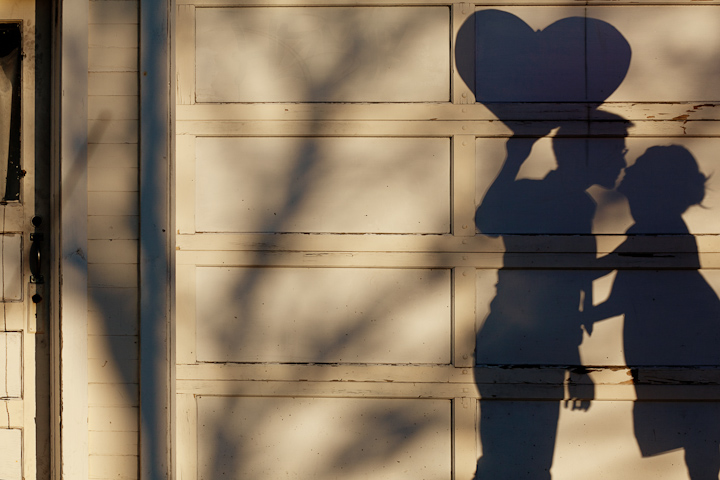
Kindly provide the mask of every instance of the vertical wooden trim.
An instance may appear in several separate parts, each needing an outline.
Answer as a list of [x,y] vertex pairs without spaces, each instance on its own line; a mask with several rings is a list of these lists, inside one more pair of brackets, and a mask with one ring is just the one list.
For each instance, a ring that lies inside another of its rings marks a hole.
[[473,398],[462,397],[453,399],[453,480],[469,480],[474,477],[477,459],[477,401]]
[[475,214],[475,147],[476,141],[474,135],[454,135],[452,145],[452,202],[453,218],[452,233],[456,236],[475,236],[474,218]]
[[59,134],[59,198],[55,198],[54,224],[60,240],[59,255],[59,307],[60,337],[59,341],[60,379],[60,474],[62,479],[84,479],[88,477],[88,422],[87,312],[88,308],[87,270],[87,226],[88,204],[87,196],[88,88],[88,0],[76,0],[60,2],[60,48],[59,123],[56,127]]
[[[463,31],[463,38],[458,38],[458,34],[462,26],[472,15],[475,11],[475,5],[468,3],[457,3],[452,5],[452,47],[451,51],[452,73],[452,98],[454,104],[471,104],[475,103],[475,98],[472,90],[461,77],[459,71],[473,72],[474,68],[474,36],[474,24],[468,24]],[[473,49],[459,59],[460,61],[456,61],[456,48],[458,44],[462,45],[464,49]],[[474,83],[474,78],[469,80]]]
[[172,251],[170,227],[170,155],[171,119],[170,35],[169,22],[173,0],[140,1],[140,246],[140,478],[144,480],[166,479],[171,477],[171,422],[173,406],[170,329],[171,257]]
[[177,149],[177,156],[176,160],[177,170],[177,190],[183,194],[176,196],[175,200],[177,212],[177,230],[179,234],[191,234],[195,233],[195,206],[196,202],[195,193],[195,185],[196,137],[193,135],[176,135]]
[[177,229],[176,220],[177,216],[176,193],[177,177],[176,154],[177,150],[175,141],[176,135],[175,123],[176,119],[177,91],[177,68],[175,59],[177,50],[177,12],[175,0],[170,0],[169,17],[169,66],[170,70],[169,101],[170,122],[169,127],[169,163],[170,167],[169,184],[169,230],[170,235],[169,256],[169,287],[170,291],[169,304],[169,399],[170,403],[168,416],[170,420],[169,431],[169,479],[181,479],[178,473],[177,438],[178,440],[176,408],[176,370],[177,366],[176,349],[176,332],[177,324],[175,307],[177,298],[176,273],[176,233]]
[[195,5],[179,5],[177,12],[177,75],[176,79],[177,89],[177,104],[189,105],[195,103]]
[[197,407],[195,394],[177,394],[177,417],[176,417],[178,441],[178,451],[177,480],[197,480]]
[[473,367],[475,362],[475,334],[476,272],[474,268],[468,267],[458,267],[453,269],[453,366],[458,367]]
[[193,364],[197,363],[197,358],[195,342],[196,342],[196,269],[195,265],[182,265],[176,267],[177,273],[177,301],[176,312],[177,318],[176,333],[177,337],[176,358],[177,363],[183,365]]

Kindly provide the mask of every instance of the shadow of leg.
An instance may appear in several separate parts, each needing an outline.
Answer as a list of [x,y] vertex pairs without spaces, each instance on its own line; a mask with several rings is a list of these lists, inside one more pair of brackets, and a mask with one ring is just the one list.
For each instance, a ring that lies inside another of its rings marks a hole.
[[483,451],[483,455],[479,460],[475,480],[551,480],[550,469],[552,465],[559,412],[559,403],[555,401],[490,401],[481,402],[481,418],[480,429]]
[[717,480],[720,473],[720,452],[718,443],[709,441],[698,442],[690,446],[685,446],[685,460],[689,475],[691,480]]

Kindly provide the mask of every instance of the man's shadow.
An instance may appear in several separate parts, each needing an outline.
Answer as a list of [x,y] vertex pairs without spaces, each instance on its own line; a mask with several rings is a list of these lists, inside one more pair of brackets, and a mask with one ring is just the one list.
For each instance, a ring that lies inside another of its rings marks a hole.
[[[482,234],[502,237],[506,251],[503,268],[498,272],[497,292],[476,339],[476,364],[481,365],[581,366],[578,348],[583,339],[583,321],[579,314],[585,305],[592,305],[592,277],[588,270],[532,270],[511,260],[524,235],[553,234],[579,235],[589,256],[595,257],[596,245],[591,233],[596,204],[585,190],[596,184],[611,189],[625,166],[624,156],[628,122],[617,116],[596,109],[621,83],[629,66],[631,54],[629,43],[608,23],[590,18],[566,17],[537,32],[513,14],[496,10],[484,10],[476,12],[459,30],[456,51],[458,70],[479,101],[484,104],[515,133],[507,142],[505,163],[476,210],[476,225]],[[550,479],[560,403],[564,396],[565,371],[558,367],[548,395],[556,401],[514,402],[491,400],[488,387],[478,382],[481,399],[480,431],[483,451],[475,477],[479,479]],[[580,103],[589,117],[604,121],[609,138],[574,138],[549,116],[547,103]],[[559,126],[552,143],[557,167],[540,180],[517,179],[518,173],[537,140]],[[588,409],[592,388],[581,394],[575,408]],[[460,58],[469,51],[475,51],[475,63]],[[534,123],[522,123],[523,116],[533,116]]]

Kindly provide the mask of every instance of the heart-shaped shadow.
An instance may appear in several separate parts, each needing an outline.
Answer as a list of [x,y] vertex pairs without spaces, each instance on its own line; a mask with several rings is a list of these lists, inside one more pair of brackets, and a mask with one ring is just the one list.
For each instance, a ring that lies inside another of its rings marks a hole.
[[[486,104],[493,110],[491,104],[513,102],[578,102],[600,104],[621,84],[629,67],[631,55],[630,46],[620,32],[607,22],[591,18],[569,17],[559,20],[542,30],[536,31],[515,15],[503,11],[490,9],[478,11],[464,23],[458,34],[456,50],[456,62],[460,75],[475,94],[477,101]],[[467,61],[467,55],[475,50],[475,62]]]

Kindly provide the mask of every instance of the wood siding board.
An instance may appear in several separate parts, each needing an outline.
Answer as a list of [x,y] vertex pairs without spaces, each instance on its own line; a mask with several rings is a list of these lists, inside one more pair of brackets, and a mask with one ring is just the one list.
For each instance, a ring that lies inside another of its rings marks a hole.
[[137,215],[139,210],[139,201],[137,192],[117,192],[102,191],[98,192],[88,192],[89,206],[88,212],[90,216],[130,216]]
[[89,143],[94,144],[98,143],[113,144],[138,144],[138,128],[139,124],[137,120],[89,120]]
[[101,25],[124,24],[138,24],[139,18],[138,1],[129,1],[119,0],[121,1],[105,0],[95,0],[89,2],[89,21],[90,25],[101,24]]
[[[120,311],[106,312],[108,311],[92,311],[88,312],[88,335],[133,336],[138,335],[139,329],[139,317],[133,306],[129,306]],[[126,313],[128,309],[130,312]]]
[[114,480],[136,480],[139,478],[138,473],[138,457],[134,455],[126,455],[122,456],[112,455],[91,455],[88,460],[89,462],[89,478],[95,480],[104,480],[112,478]]
[[[138,105],[139,97],[135,96],[96,95],[89,98],[88,118],[93,120],[96,119],[108,119],[111,117],[118,120],[137,120],[139,116],[138,112],[139,108]],[[91,166],[95,163],[91,156],[89,162]],[[133,163],[137,163],[136,157]]]
[[[139,393],[137,384],[104,384],[90,383],[88,386],[88,399],[90,407],[139,407]],[[126,454],[137,454],[137,451]]]
[[121,361],[117,361],[109,362],[105,360],[97,359],[88,359],[88,379],[90,383],[103,384],[126,383],[137,383],[139,379],[138,371],[139,362],[125,359]]
[[135,240],[103,240],[90,240],[88,243],[88,261],[92,264],[137,264],[137,254],[138,242]]
[[[138,156],[138,144],[90,144],[88,147],[88,165],[92,168],[137,168],[138,164],[137,156]],[[129,97],[116,97],[123,99],[127,98],[137,103],[137,97]],[[95,97],[93,98],[103,100],[108,97]]]
[[88,217],[88,240],[99,239],[120,239],[137,240],[139,237],[139,231],[138,216],[134,215],[109,215],[97,216],[93,215]]
[[89,335],[87,339],[88,347],[87,359],[98,359],[110,361],[116,356],[119,360],[136,360],[139,358],[138,349],[138,338],[134,336],[106,335]]
[[89,425],[90,431],[139,431],[139,412],[137,407],[91,407],[89,410]]
[[93,96],[98,95],[102,96],[106,95],[113,96],[137,96],[139,91],[138,86],[138,77],[137,73],[131,72],[90,72],[88,75],[88,95]]
[[132,48],[137,49],[138,45],[138,29],[137,25],[131,24],[91,24],[88,29],[89,35],[89,48],[95,47]]
[[88,286],[91,288],[129,288],[138,287],[138,270],[136,264],[90,264],[88,270]]
[[137,50],[133,48],[99,47],[91,47],[89,50],[89,72],[138,72],[137,57]]
[[138,434],[135,432],[105,432],[89,431],[90,452],[90,456],[98,455],[105,456],[113,455],[114,456],[124,455],[133,456],[137,455],[138,447]]
[[88,173],[89,191],[94,192],[138,192],[138,168],[106,168],[89,168]]

